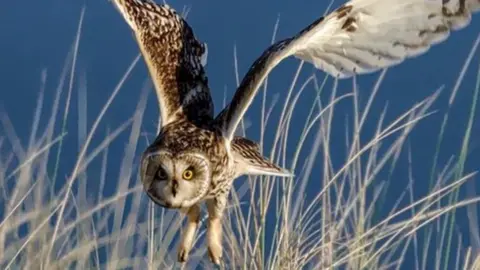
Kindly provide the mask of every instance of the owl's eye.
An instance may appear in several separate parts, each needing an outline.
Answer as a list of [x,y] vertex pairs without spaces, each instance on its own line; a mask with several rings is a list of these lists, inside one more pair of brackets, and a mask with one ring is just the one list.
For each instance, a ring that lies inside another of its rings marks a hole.
[[156,174],[156,178],[160,180],[166,180],[168,176],[167,175],[166,171],[161,167],[158,168],[160,169],[158,169]]
[[189,168],[184,171],[182,177],[183,175],[183,179],[187,180],[191,180],[193,178],[194,174],[193,169],[191,168]]

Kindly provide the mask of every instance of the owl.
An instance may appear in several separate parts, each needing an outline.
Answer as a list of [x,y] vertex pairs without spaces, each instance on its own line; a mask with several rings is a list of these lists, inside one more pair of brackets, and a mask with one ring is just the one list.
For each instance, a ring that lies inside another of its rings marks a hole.
[[480,9],[480,0],[350,0],[326,16],[318,19],[292,37],[279,41],[267,48],[249,69],[228,105],[216,117],[204,67],[207,55],[207,47],[196,38],[191,27],[175,10],[166,5],[160,5],[148,0],[112,0],[115,6],[133,31],[155,87],[161,114],[161,129],[155,140],[144,152],[141,158],[141,179],[145,192],[151,200],[160,206],[179,210],[188,217],[178,251],[178,261],[183,262],[187,261],[199,223],[201,203],[206,203],[208,213],[207,232],[207,245],[209,257],[213,263],[220,264],[222,256],[222,219],[233,180],[242,175],[267,175],[279,177],[293,177],[292,173],[276,165],[261,154],[258,144],[244,137],[235,136],[235,130],[269,72],[285,58],[292,56],[312,64],[317,68],[339,79],[376,71],[399,63],[407,58],[417,56],[427,51],[433,45],[446,39],[451,31],[459,29],[469,24],[472,13]]

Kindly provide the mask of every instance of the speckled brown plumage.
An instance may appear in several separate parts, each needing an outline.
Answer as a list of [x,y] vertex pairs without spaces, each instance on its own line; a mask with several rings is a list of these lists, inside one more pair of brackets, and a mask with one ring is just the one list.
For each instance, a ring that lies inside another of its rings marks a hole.
[[190,26],[172,9],[167,6],[160,6],[150,1],[130,0],[120,0],[118,6],[133,29],[157,90],[157,94],[162,110],[162,120],[165,124],[183,118],[187,118],[194,122],[211,120],[213,116],[213,105],[208,84],[208,80],[201,62],[201,58],[205,52],[205,46],[196,39]]

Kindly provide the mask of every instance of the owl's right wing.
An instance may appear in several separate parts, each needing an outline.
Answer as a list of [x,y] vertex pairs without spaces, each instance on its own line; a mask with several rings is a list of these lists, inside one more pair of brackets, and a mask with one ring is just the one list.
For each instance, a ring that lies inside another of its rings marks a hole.
[[408,58],[419,55],[427,51],[431,45],[441,42],[447,38],[451,30],[457,30],[469,24],[472,13],[480,9],[480,0],[351,0],[327,16],[316,21],[292,38],[278,42],[267,49],[253,64],[243,79],[230,104],[217,116],[216,121],[221,128],[225,137],[231,141],[238,125],[253,99],[257,91],[270,71],[284,59],[292,55],[309,63],[335,77],[344,78],[359,74],[371,72],[397,64]]
[[185,20],[177,14],[175,10],[166,5],[159,5],[149,0],[113,0],[113,2],[133,31],[148,68],[156,90],[161,112],[162,126],[185,117],[192,121],[208,119],[213,119],[213,105],[204,68],[206,61],[206,46],[196,39],[192,30]]

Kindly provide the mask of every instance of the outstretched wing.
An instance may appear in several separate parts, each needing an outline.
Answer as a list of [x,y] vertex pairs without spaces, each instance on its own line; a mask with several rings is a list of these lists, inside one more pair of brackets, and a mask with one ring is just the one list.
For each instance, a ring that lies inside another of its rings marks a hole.
[[146,63],[155,86],[160,107],[162,123],[163,126],[173,121],[185,117],[193,121],[213,118],[213,104],[203,66],[206,61],[206,47],[196,39],[190,26],[175,11],[166,5],[158,5],[148,0],[113,0],[114,3],[132,29]]
[[245,76],[237,90],[231,102],[216,118],[216,123],[221,126],[225,137],[231,140],[240,121],[253,99],[256,92],[270,71],[281,61],[291,55],[311,63],[316,67],[338,78],[345,78],[353,75],[371,72],[400,63],[406,58],[416,56],[427,51],[431,45],[441,42],[447,38],[451,30],[457,30],[469,24],[472,12],[480,10],[480,0],[351,0],[324,18],[319,19],[293,37],[276,43],[268,48],[254,63]]

